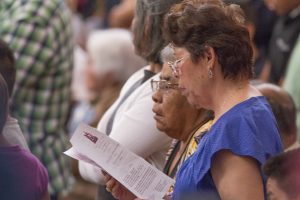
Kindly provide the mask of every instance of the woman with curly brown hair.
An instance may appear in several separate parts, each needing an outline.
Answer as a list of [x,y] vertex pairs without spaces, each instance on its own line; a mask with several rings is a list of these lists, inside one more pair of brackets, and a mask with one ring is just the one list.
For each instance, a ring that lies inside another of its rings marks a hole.
[[266,100],[257,89],[250,85],[249,81],[252,76],[252,58],[253,54],[248,31],[244,25],[243,11],[236,5],[226,5],[216,0],[187,0],[174,6],[166,16],[164,32],[167,38],[173,45],[177,59],[171,66],[175,75],[179,76],[179,87],[190,103],[196,107],[214,110],[215,118],[213,126],[201,139],[197,150],[182,166],[178,173],[172,199],[226,199],[234,200],[239,199],[264,199],[265,190],[261,167],[268,158],[282,151],[282,146],[273,114]]

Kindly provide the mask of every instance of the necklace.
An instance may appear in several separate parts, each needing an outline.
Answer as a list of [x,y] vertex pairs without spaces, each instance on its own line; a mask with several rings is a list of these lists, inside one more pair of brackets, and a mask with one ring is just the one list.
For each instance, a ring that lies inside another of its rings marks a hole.
[[[180,153],[180,146],[182,143],[182,141],[177,141],[167,160],[167,161],[163,170],[163,172],[171,177],[175,177],[178,170],[178,169],[187,158],[190,155],[187,155],[189,147],[191,142],[194,139],[195,133],[196,135],[201,128],[201,127],[209,121],[207,120],[203,120],[201,123],[194,127],[192,131],[190,132],[193,134],[191,134],[183,147],[182,151]],[[175,163],[174,164],[175,158],[177,158]]]

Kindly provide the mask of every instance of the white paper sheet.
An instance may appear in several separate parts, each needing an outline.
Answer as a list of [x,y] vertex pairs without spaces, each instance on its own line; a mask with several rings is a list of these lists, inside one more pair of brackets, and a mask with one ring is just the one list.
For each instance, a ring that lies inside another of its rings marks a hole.
[[139,198],[152,200],[162,199],[169,188],[175,181],[151,165],[145,160],[122,146],[104,134],[89,126],[82,123],[76,130],[70,141],[73,147],[65,152],[65,154],[78,160],[84,161],[99,167],[108,173]]

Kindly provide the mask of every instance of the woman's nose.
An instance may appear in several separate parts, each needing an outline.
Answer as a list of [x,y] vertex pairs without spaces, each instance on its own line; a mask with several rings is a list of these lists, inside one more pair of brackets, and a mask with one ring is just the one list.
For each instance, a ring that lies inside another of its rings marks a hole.
[[155,92],[154,92],[152,96],[152,100],[156,103],[161,103],[162,97],[161,99],[161,94],[160,93],[162,92],[157,91]]

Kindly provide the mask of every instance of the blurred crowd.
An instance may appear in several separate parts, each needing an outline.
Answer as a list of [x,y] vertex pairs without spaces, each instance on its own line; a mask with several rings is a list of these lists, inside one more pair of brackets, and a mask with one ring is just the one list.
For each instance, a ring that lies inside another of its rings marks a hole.
[[299,81],[300,71],[300,0],[76,0],[5,0],[0,3],[0,199],[7,200],[35,199],[40,200],[114,200],[135,200],[139,199],[108,174],[102,172],[100,168],[84,162],[71,159],[62,153],[70,147],[69,141],[79,124],[84,123],[96,128],[135,153],[176,181],[165,195],[164,199],[186,200],[199,199],[270,199],[295,200],[300,199],[300,88]]

